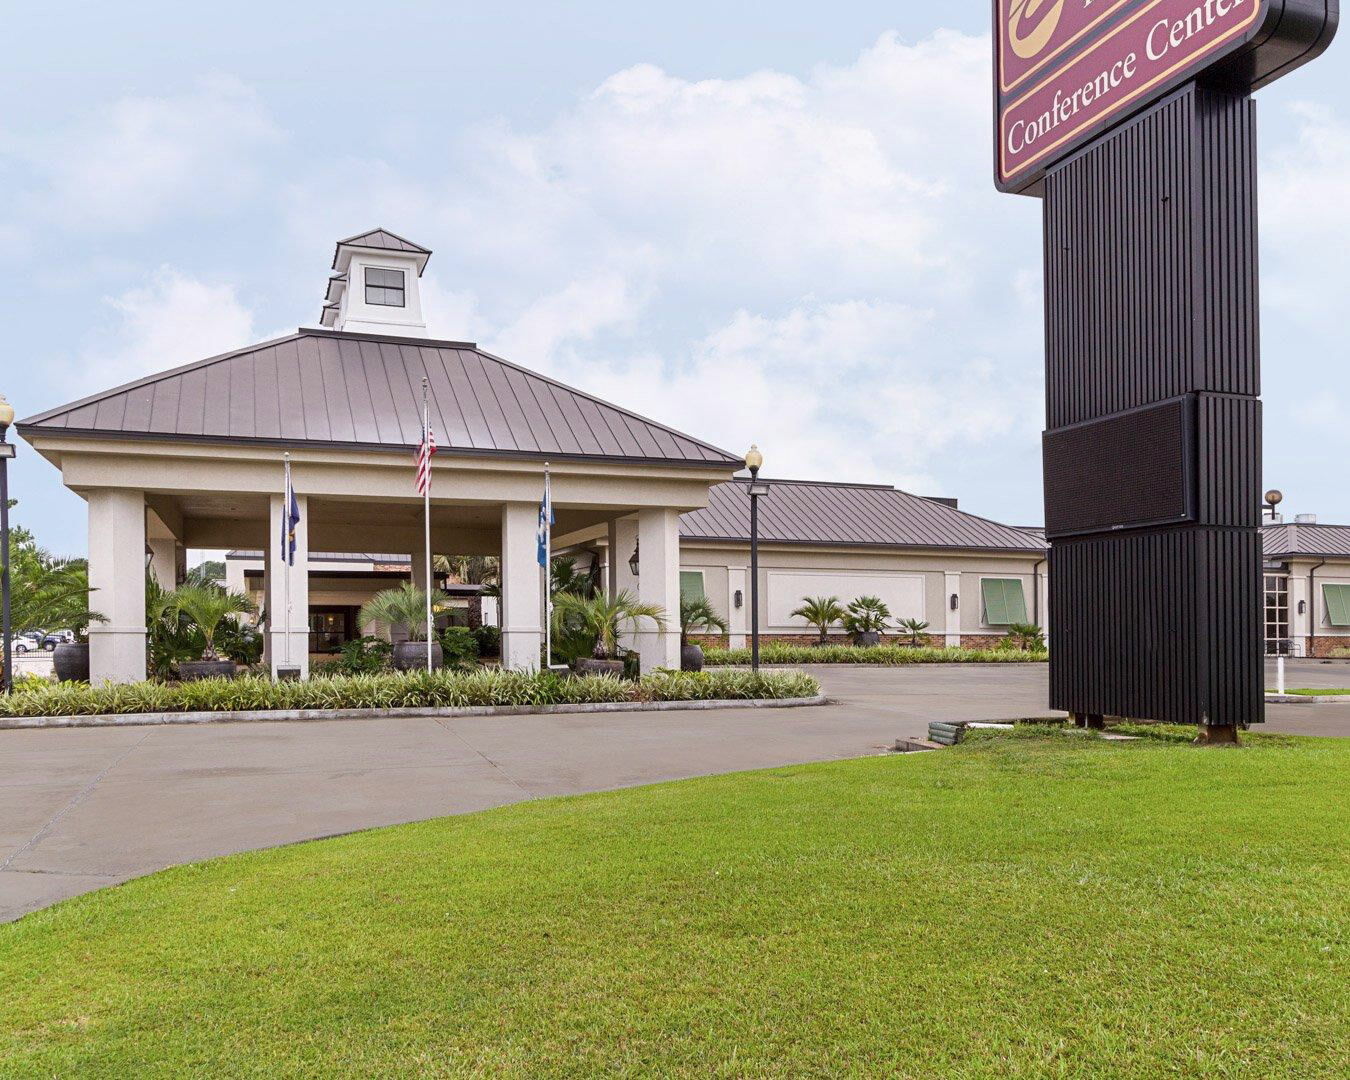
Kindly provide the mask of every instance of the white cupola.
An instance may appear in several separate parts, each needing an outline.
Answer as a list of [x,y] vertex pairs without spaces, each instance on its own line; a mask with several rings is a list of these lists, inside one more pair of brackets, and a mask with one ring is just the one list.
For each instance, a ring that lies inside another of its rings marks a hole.
[[337,242],[321,318],[322,325],[341,331],[398,335],[414,337],[425,336],[426,328],[420,297],[420,277],[433,252],[381,228],[375,229]]

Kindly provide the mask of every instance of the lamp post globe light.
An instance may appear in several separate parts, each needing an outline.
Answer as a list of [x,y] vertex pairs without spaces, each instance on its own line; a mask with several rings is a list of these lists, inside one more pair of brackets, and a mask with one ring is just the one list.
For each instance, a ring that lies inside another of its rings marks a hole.
[[1283,500],[1283,495],[1281,491],[1277,489],[1271,489],[1266,492],[1264,496],[1265,504],[1265,509],[1269,511],[1272,523],[1275,522],[1278,506]]
[[4,396],[0,394],[0,625],[0,632],[3,636],[3,676],[0,682],[0,689],[7,694],[13,687],[9,526],[8,460],[15,455],[15,447],[7,441],[8,430],[15,417],[15,411]]
[[751,664],[753,672],[758,673],[760,653],[759,626],[758,520],[758,500],[769,493],[770,484],[759,480],[759,472],[763,465],[763,455],[756,445],[752,445],[745,458],[746,465],[751,474],[751,481],[748,487],[750,502],[750,596],[751,618]]

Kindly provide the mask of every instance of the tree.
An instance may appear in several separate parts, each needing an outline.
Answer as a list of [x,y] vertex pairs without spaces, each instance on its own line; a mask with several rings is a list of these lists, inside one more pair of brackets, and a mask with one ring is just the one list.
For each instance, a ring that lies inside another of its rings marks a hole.
[[69,630],[83,638],[91,622],[105,622],[106,618],[89,607],[90,592],[86,560],[55,557],[35,544],[28,530],[16,529],[11,531],[11,621],[13,632],[19,634],[29,630]]
[[[360,609],[359,619],[362,626],[375,621],[392,626],[401,625],[406,628],[409,639],[415,641],[426,641],[427,592],[408,581],[399,586],[379,592]],[[450,596],[441,590],[434,590],[431,594],[433,620],[437,614],[446,610],[450,604]]]
[[705,596],[682,600],[680,608],[681,646],[688,646],[691,633],[715,630],[725,634],[729,629],[728,624],[713,608]]
[[572,659],[585,654],[585,646],[589,644],[589,652],[597,659],[617,658],[619,637],[635,628],[643,620],[648,620],[661,630],[666,628],[666,612],[654,605],[641,603],[629,592],[623,591],[611,598],[602,592],[589,597],[568,593],[558,594],[554,600],[554,629],[560,653],[570,645],[569,651],[578,649]]
[[462,584],[486,586],[478,596],[469,598],[467,611],[469,628],[475,631],[482,626],[482,597],[494,594],[489,590],[498,582],[500,571],[500,559],[496,556],[470,555],[434,556],[434,569],[452,576]]
[[188,572],[188,581],[192,583],[203,584],[214,582],[223,582],[226,577],[226,563],[222,560],[206,560]]
[[255,609],[251,600],[244,593],[232,591],[213,585],[185,585],[168,595],[172,610],[182,615],[201,632],[204,644],[201,659],[208,661],[218,660],[219,656],[215,647],[215,639],[223,621],[228,617],[252,613]]
[[930,626],[929,622],[911,618],[902,621],[898,624],[905,632],[909,639],[909,644],[916,647],[920,645],[923,634]]
[[802,605],[791,613],[793,617],[800,617],[810,625],[817,627],[819,632],[819,642],[822,646],[827,642],[829,628],[844,618],[845,612],[837,597],[804,597]]

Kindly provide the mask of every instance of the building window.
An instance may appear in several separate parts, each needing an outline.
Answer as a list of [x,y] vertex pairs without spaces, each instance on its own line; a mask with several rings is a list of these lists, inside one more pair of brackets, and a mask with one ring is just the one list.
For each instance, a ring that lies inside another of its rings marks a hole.
[[1005,626],[1027,622],[1027,612],[1022,581],[1018,579],[1006,579],[986,578],[981,580],[981,585],[985,624],[991,626]]
[[1290,655],[1290,643],[1288,580],[1286,575],[1268,574],[1264,576],[1265,604],[1265,631],[1266,651],[1268,655]]
[[404,271],[384,268],[368,267],[365,270],[365,299],[367,304],[377,306],[405,307],[405,278]]
[[701,600],[705,598],[704,576],[702,571],[682,571],[680,573],[680,597],[682,603]]
[[1338,627],[1350,627],[1350,584],[1323,584],[1324,604],[1329,624]]

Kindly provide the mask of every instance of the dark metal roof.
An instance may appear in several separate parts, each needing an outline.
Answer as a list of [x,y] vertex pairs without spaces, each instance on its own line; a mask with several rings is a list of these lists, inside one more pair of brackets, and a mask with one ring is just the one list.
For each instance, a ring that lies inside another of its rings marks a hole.
[[[338,241],[336,245],[338,249],[345,246],[379,250],[387,250],[426,255],[432,255],[431,250],[412,242],[381,227]],[[332,268],[337,269],[337,255],[336,251]]]
[[[772,480],[770,494],[760,499],[760,539],[766,542],[823,545],[980,549],[1044,554],[1045,543],[1023,529],[1006,526],[888,486]],[[681,515],[681,537],[687,540],[731,541],[745,543],[749,540],[748,480],[740,478],[712,487],[708,507]]]
[[1302,524],[1290,522],[1262,526],[1263,550],[1266,559],[1303,555],[1350,558],[1350,526],[1323,524]]
[[181,367],[28,418],[18,425],[21,434],[156,438],[212,442],[235,440],[286,446],[318,445],[367,450],[413,449],[420,440],[422,378],[430,379],[431,421],[439,449],[459,454],[566,459],[591,459],[646,464],[740,466],[739,457],[487,353],[468,343],[302,329],[293,335]]

